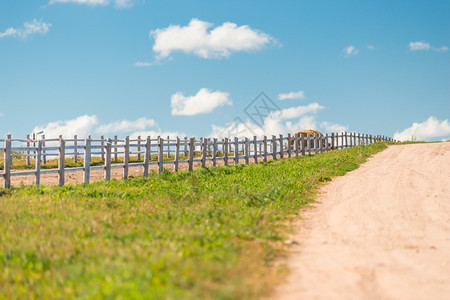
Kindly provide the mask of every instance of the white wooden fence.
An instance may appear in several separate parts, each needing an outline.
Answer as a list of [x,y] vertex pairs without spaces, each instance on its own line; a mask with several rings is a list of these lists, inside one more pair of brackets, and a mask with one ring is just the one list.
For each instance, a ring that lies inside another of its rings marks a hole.
[[[152,137],[132,139],[128,136],[124,139],[105,139],[102,135],[101,139],[80,139],[76,136],[72,139],[46,139],[32,140],[29,136],[25,139],[13,139],[9,134],[6,139],[1,139],[4,164],[2,176],[4,180],[4,188],[10,188],[12,176],[35,176],[35,184],[40,185],[40,175],[45,174],[57,173],[60,186],[64,185],[64,177],[66,173],[84,171],[84,183],[90,183],[90,170],[104,170],[104,180],[109,180],[111,176],[111,169],[119,168],[123,169],[123,178],[128,179],[128,171],[130,167],[143,167],[142,175],[147,178],[150,165],[156,165],[159,173],[163,171],[165,165],[172,165],[173,171],[178,172],[180,164],[187,164],[189,171],[193,170],[194,163],[198,163],[204,168],[208,160],[215,167],[218,161],[222,161],[224,165],[265,161],[279,158],[303,155],[309,155],[327,151],[371,144],[378,141],[392,141],[392,139],[384,136],[375,136],[364,134],[343,132],[327,134],[323,136],[313,135],[300,136],[282,135],[269,137],[265,136],[259,139],[257,137],[241,139],[194,138],[174,139],[158,137],[152,139]],[[12,156],[26,157],[26,164],[30,166],[30,158],[35,158],[35,170],[12,171]],[[41,166],[46,164],[47,157],[54,157],[58,159],[58,169],[42,169]],[[66,168],[65,163],[67,157],[77,162],[83,156],[83,167],[76,167]],[[103,165],[91,166],[91,157],[100,157]],[[133,154],[138,163],[130,163],[130,158]]]

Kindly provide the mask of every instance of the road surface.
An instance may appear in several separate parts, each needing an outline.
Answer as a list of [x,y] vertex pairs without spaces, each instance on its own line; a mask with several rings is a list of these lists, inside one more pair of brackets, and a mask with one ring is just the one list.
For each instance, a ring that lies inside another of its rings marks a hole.
[[336,179],[322,188],[317,204],[311,209],[306,210],[296,225],[296,232],[292,237],[291,255],[287,262],[291,272],[285,283],[276,289],[272,299],[450,299],[450,143],[401,145],[394,145],[371,158],[358,169]]

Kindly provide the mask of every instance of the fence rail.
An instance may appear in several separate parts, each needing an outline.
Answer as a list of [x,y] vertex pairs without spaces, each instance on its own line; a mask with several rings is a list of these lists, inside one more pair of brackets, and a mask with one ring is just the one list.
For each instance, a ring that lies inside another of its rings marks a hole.
[[[226,138],[220,140],[216,138],[173,138],[151,137],[132,139],[126,137],[125,139],[109,138],[92,139],[89,135],[88,139],[80,139],[75,135],[73,139],[65,139],[61,136],[57,139],[43,139],[33,140],[28,135],[26,139],[13,139],[9,134],[6,139],[0,139],[0,145],[4,144],[2,150],[4,164],[2,176],[4,180],[4,188],[10,188],[12,176],[35,176],[35,184],[40,185],[40,175],[57,173],[59,185],[64,185],[65,174],[69,172],[84,172],[83,183],[90,183],[90,170],[104,170],[104,180],[109,180],[111,176],[111,169],[123,168],[123,178],[128,179],[128,171],[130,167],[143,167],[142,176],[147,177],[149,173],[149,166],[156,165],[159,173],[163,171],[165,165],[172,165],[175,172],[179,170],[180,164],[187,164],[189,171],[193,170],[194,163],[199,163],[203,168],[209,160],[214,167],[220,160],[225,165],[264,161],[286,157],[315,154],[332,150],[342,149],[362,145],[368,145],[378,141],[393,141],[390,137],[345,132],[327,134],[323,136],[316,135],[292,136],[290,134],[259,138],[230,139]],[[34,170],[11,172],[13,168],[13,157],[25,157],[27,166],[31,166],[31,159],[35,159],[35,166]],[[46,170],[40,167],[46,164],[48,157],[57,157],[58,168]],[[81,156],[83,160],[83,167],[66,167],[66,158],[72,159],[76,164]],[[91,165],[92,157],[99,157],[102,165]],[[133,154],[137,162],[130,164],[130,158]]]

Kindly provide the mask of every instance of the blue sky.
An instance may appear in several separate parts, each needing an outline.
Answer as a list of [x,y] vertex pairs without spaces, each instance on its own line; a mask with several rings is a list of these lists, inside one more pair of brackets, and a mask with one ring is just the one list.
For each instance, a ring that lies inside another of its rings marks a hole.
[[[221,136],[233,125],[247,136],[282,133],[313,127],[325,132],[346,130],[408,139],[443,140],[450,136],[450,1],[293,1],[103,0],[1,0],[0,5],[0,137],[10,133],[17,138],[41,129],[48,136],[77,134],[99,136],[154,135]],[[253,101],[263,91],[271,101],[271,109],[260,112],[265,118],[257,125],[244,109],[257,105],[260,98]]]

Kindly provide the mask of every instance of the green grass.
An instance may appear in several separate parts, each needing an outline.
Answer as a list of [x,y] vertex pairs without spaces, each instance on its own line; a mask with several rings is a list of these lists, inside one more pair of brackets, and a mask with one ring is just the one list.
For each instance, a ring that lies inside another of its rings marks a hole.
[[368,157],[386,147],[385,142],[372,145],[331,152],[318,155],[280,160],[258,164],[199,169],[191,172],[152,174],[147,178],[133,178],[125,180],[59,187],[20,187],[0,191],[0,299],[65,299],[78,298],[111,299],[115,298],[134,299],[254,299],[270,292],[272,285],[282,278],[283,268],[273,266],[274,259],[280,256],[285,248],[282,242],[300,208],[312,200],[319,185],[323,182],[354,169]]

